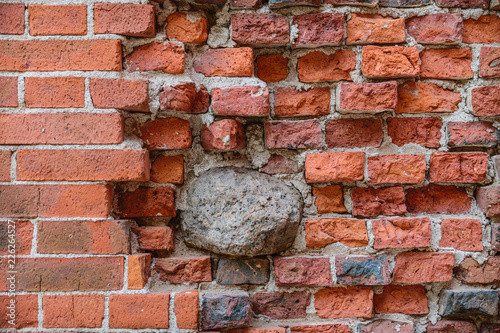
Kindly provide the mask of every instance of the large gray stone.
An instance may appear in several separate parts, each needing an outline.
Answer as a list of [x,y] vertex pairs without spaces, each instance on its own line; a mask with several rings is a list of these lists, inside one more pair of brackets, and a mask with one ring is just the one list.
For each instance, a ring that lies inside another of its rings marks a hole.
[[181,227],[183,236],[186,243],[194,247],[207,250],[215,253],[239,256],[252,256],[272,254],[280,252],[286,249],[292,244],[297,232],[301,218],[303,203],[302,198],[298,190],[271,176],[251,170],[240,168],[217,168],[209,171],[199,177],[189,184],[186,193],[186,207],[181,216]]

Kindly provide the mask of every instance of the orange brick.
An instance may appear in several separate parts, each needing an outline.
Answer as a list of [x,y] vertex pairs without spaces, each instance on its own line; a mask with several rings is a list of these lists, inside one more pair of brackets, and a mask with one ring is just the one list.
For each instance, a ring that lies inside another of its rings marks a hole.
[[165,156],[161,155],[154,160],[151,167],[151,181],[159,183],[167,183],[182,184],[184,181],[184,158],[182,155],[170,156]]
[[421,285],[410,286],[391,285],[385,286],[383,292],[374,296],[375,313],[398,313],[410,315],[424,315],[429,313],[429,309],[428,307],[425,287]]
[[97,328],[102,327],[102,322],[104,318],[104,305],[105,299],[104,295],[43,295],[43,307],[44,313],[43,328],[78,328],[82,327],[89,328]]
[[126,192],[120,195],[118,199],[118,207],[117,207],[121,217],[156,217],[160,216],[167,217],[176,217],[174,194],[174,189],[167,187],[152,188],[140,187],[132,192]]
[[483,15],[476,20],[471,18],[464,21],[464,29],[463,42],[471,44],[474,43],[482,43],[486,44],[499,43],[500,41],[500,34],[498,34],[500,27],[500,18],[496,15]]
[[190,13],[184,13],[176,12],[168,16],[167,21],[166,32],[167,38],[176,40],[180,42],[189,43],[202,43],[206,41],[208,37],[208,22],[206,18],[203,14],[194,12]]
[[22,3],[0,3],[0,34],[5,34],[20,35],[24,34],[25,28],[25,5]]
[[402,248],[429,247],[431,244],[431,220],[427,217],[421,218],[409,218],[387,219],[373,220],[372,223],[374,239],[374,249],[393,248]]
[[344,202],[343,190],[341,185],[330,185],[332,186],[318,187],[313,187],[312,192],[315,199],[314,203],[317,208],[318,213],[322,214],[325,213],[343,213],[347,212]]
[[459,49],[428,49],[424,50],[420,53],[421,65],[421,78],[445,79],[460,80],[473,78],[474,74],[471,68],[472,62],[472,50],[469,48],[463,48]]
[[87,5],[28,5],[29,21],[29,31],[31,36],[58,35],[87,35]]
[[[0,306],[4,317],[0,320],[0,328],[7,329],[19,329],[27,327],[32,327],[36,328],[38,325],[38,295],[33,294],[31,295],[16,295],[15,298],[5,295],[0,296]],[[8,321],[15,318],[15,325],[11,325]],[[11,305],[14,300],[14,306]]]
[[416,284],[451,281],[453,277],[454,257],[454,253],[438,253],[416,252],[404,252],[397,255],[395,259],[395,264],[393,276],[393,282],[403,284]]
[[128,256],[128,289],[136,290],[143,289],[146,285],[150,276],[151,272],[151,253],[144,254],[137,254]]
[[398,78],[415,77],[420,74],[419,56],[417,47],[390,46],[384,47],[380,47],[371,45],[363,47],[362,58],[362,71],[365,76],[369,78]]
[[458,250],[467,251],[483,251],[482,238],[482,230],[481,221],[474,219],[442,219],[441,228],[441,238],[439,244],[440,247],[452,247]]
[[481,182],[485,180],[488,170],[488,165],[489,155],[485,153],[470,153],[438,152],[434,152],[431,156],[430,162],[429,175],[430,182],[453,182],[470,183]]
[[192,142],[192,135],[189,121],[178,118],[159,118],[148,122],[140,129],[141,133],[140,137],[144,142],[146,148],[151,149],[165,150],[174,149],[186,149],[191,148]]
[[309,154],[306,156],[305,167],[305,178],[308,183],[335,182],[352,182],[364,179],[364,169],[365,153],[361,152],[333,152],[331,153],[325,153]]
[[92,78],[90,82],[90,91],[92,100],[94,107],[107,109],[112,108],[121,109],[129,111],[149,112],[149,93],[148,91],[149,81],[145,80],[108,79]]
[[251,77],[253,74],[253,49],[246,47],[234,48],[212,49],[208,50],[203,56],[194,63],[194,69],[197,73],[201,73],[208,77],[220,76],[235,77]]
[[0,76],[0,86],[2,86],[2,90],[0,90],[0,107],[18,107],[18,78],[11,76]]
[[135,46],[131,53],[125,57],[124,61],[129,71],[133,72],[137,71],[140,72],[160,70],[169,74],[180,74],[184,73],[185,59],[185,52],[182,45],[180,43],[168,42],[154,42],[136,47]]
[[288,69],[288,59],[280,54],[275,54],[271,55],[265,55],[257,56],[256,61],[257,73],[257,77],[267,83],[278,82],[284,80],[288,77],[289,70]]
[[10,151],[6,151],[2,150],[1,152],[0,150],[0,181],[5,182],[11,181],[10,180],[11,158],[12,152]]
[[81,108],[85,107],[85,79],[78,77],[48,77],[44,78],[36,77],[25,77],[25,99],[26,107],[31,108]]
[[169,328],[169,311],[170,293],[155,293],[153,294],[117,294],[109,296],[109,324],[110,328],[130,328],[134,329],[153,328]]
[[197,290],[192,290],[184,292],[175,294],[174,312],[175,312],[177,323],[177,328],[184,329],[198,329],[199,294]]
[[94,10],[94,29],[96,34],[119,34],[127,36],[140,37],[155,37],[155,13],[153,5],[145,4],[130,4],[108,3],[96,3]]
[[423,183],[425,176],[426,168],[425,155],[378,155],[368,157],[368,173],[371,184],[390,184],[394,183],[401,184],[410,184]]
[[[29,221],[2,221],[0,224],[0,234],[4,235],[8,235],[8,230],[13,229],[7,225],[12,225],[12,222],[14,222],[16,231],[15,236],[15,255],[28,255],[31,253],[33,233],[34,229],[34,225]],[[0,244],[0,255],[7,255],[12,254],[12,246],[9,242],[5,241]]]
[[373,310],[373,290],[368,287],[349,287],[345,288],[339,287],[337,288],[326,288],[321,290],[314,294],[314,305],[317,315],[322,318],[345,318],[354,317],[371,318]]
[[368,239],[366,226],[366,222],[362,220],[331,218],[324,218],[320,219],[307,219],[305,223],[305,237],[307,248],[314,248],[323,247],[331,243],[339,242],[349,247],[363,247],[368,245]]
[[351,74],[349,73],[355,69],[356,61],[356,56],[354,52],[350,50],[341,50],[329,55],[319,51],[313,51],[298,59],[297,65],[298,79],[302,82],[340,81],[341,80],[352,81]]

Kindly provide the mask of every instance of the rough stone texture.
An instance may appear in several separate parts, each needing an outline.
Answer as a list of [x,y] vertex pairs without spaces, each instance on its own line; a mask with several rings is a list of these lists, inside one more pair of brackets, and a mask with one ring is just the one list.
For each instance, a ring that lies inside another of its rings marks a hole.
[[383,140],[383,132],[381,120],[372,118],[356,118],[354,119],[342,119],[327,121],[325,125],[325,141],[329,148],[337,148],[341,147],[345,148],[366,147],[379,147]]
[[386,256],[365,257],[343,256],[335,256],[335,263],[337,279],[337,284],[356,285],[365,285],[369,286],[380,285],[386,285],[390,283],[391,279],[391,274],[388,261]]
[[257,56],[256,61],[257,77],[267,83],[278,82],[284,80],[288,77],[289,72],[288,67],[288,59],[280,54],[273,54],[271,55],[265,55]]
[[178,118],[159,118],[146,122],[140,129],[141,134],[140,137],[144,142],[145,147],[149,149],[167,150],[170,149],[187,149],[191,147],[192,141],[191,127],[189,121]]
[[304,82],[337,81],[343,80],[352,81],[350,72],[354,70],[356,66],[356,57],[354,52],[350,50],[341,50],[329,55],[319,51],[310,52],[306,55],[299,58],[297,64],[297,69],[299,81]]
[[211,261],[211,257],[201,257],[199,258],[157,258],[156,260],[155,269],[158,274],[161,281],[177,284],[183,283],[212,282]]
[[182,155],[169,156],[159,155],[153,162],[151,167],[150,176],[150,180],[157,183],[167,183],[182,184],[184,181],[184,159]]
[[424,286],[420,285],[411,286],[389,285],[390,286],[385,286],[383,292],[374,296],[374,305],[376,313],[397,313],[411,315],[424,315],[429,313],[428,302],[426,295],[426,290]]
[[[487,44],[498,43],[500,42],[500,36],[498,33],[498,29],[500,29],[500,18],[496,15],[483,15],[476,20],[472,18],[468,19],[464,21],[464,31],[463,42],[471,44],[474,43],[483,43]],[[479,1],[486,2],[485,0],[477,0]]]
[[380,6],[385,7],[420,7],[425,6],[430,4],[432,2],[429,0],[380,0],[379,3]]
[[267,87],[263,88],[259,86],[240,86],[242,87],[219,88],[214,88],[212,91],[212,110],[215,115],[224,116],[260,117],[269,115],[270,111],[269,94]]
[[282,148],[289,149],[299,149],[310,148],[308,149],[320,148],[322,144],[322,136],[320,124],[318,120],[306,120],[308,121],[294,122],[286,122],[282,121],[276,122],[267,122],[265,125],[265,141],[267,149],[278,149]]
[[138,294],[114,294],[109,296],[109,328],[131,328],[135,329],[154,328],[169,328],[169,316],[164,315],[169,312],[170,293],[164,293]]
[[149,97],[148,88],[148,81],[144,80],[106,79],[92,78],[90,81],[90,91],[94,107],[99,108],[115,108],[129,111],[148,112],[150,111],[148,101]]
[[338,108],[339,112],[343,112],[347,113],[354,112],[366,113],[386,111],[393,111],[396,109],[397,101],[397,82],[385,82],[383,83],[347,83],[341,84],[337,95],[339,99]]
[[273,14],[233,14],[231,17],[231,22],[232,32],[231,34],[232,40],[239,44],[244,44],[257,46],[262,45],[271,45],[275,46],[286,45],[289,41],[290,32],[289,23],[289,19],[285,16]]
[[20,35],[24,34],[25,28],[25,4],[21,3],[2,3],[0,6],[0,34],[11,34]]
[[471,99],[472,113],[477,116],[495,116],[500,115],[500,85],[493,85],[489,86],[484,86],[473,88],[471,90]]
[[326,288],[321,290],[314,294],[314,305],[317,315],[322,318],[343,318],[354,317],[371,318],[373,309],[373,290],[369,287],[349,287],[345,288],[341,287],[335,288]]
[[351,330],[349,326],[341,324],[328,324],[324,325],[315,325],[293,326],[290,327],[290,332],[293,333],[351,333]]
[[155,13],[153,5],[145,4],[140,4],[96,3],[94,10],[94,29],[96,34],[118,34],[135,37],[155,37]]
[[480,54],[480,76],[488,78],[496,77],[500,77],[500,47],[482,47]]
[[[440,147],[442,121],[440,118],[430,117],[413,117],[409,118],[387,118],[388,132],[389,135],[392,139],[392,143],[400,147],[409,144],[413,143],[421,145],[425,147],[434,148]],[[466,123],[471,125],[475,123]]]
[[297,162],[280,155],[272,155],[268,161],[267,164],[262,167],[261,171],[265,173],[274,175],[277,174],[289,174],[298,173],[299,169]]
[[381,155],[368,157],[368,161],[367,165],[368,169],[368,175],[370,179],[369,183],[374,184],[388,184],[392,183],[405,184],[423,183],[425,176],[426,167],[425,156],[420,154],[418,155]]
[[443,290],[440,297],[439,308],[439,314],[442,316],[479,315],[494,316],[498,316],[499,300],[499,294],[497,290],[473,290],[463,291]]
[[[270,176],[246,169],[230,168],[217,168],[207,172],[193,181],[186,191],[187,201],[186,208],[182,214],[181,228],[185,242],[195,247],[222,254],[252,256],[277,253],[283,251],[291,245],[297,233],[302,211],[302,199],[300,194],[297,190]],[[248,207],[258,207],[260,208],[248,211]]]
[[184,71],[185,53],[183,47],[180,43],[170,42],[153,42],[141,46],[135,47],[131,53],[125,57],[124,61],[129,71],[133,72],[137,71],[142,72],[160,70],[169,74],[182,74]]
[[198,60],[194,63],[193,67],[195,71],[209,77],[219,76],[236,77],[250,77],[253,73],[253,49],[246,47],[240,48],[210,49]]
[[482,230],[481,221],[474,219],[443,219],[441,225],[441,238],[439,244],[440,247],[452,247],[458,250],[467,251],[483,251],[482,238]]
[[366,226],[366,222],[362,220],[331,218],[324,218],[322,219],[309,219],[305,221],[306,244],[308,248],[314,248],[323,247],[331,243],[339,242],[348,247],[363,247],[368,245],[368,239]]
[[404,19],[394,19],[391,17],[385,17],[381,15],[363,14],[351,13],[351,18],[347,23],[347,44],[380,44],[401,43],[405,41],[406,36]]
[[199,294],[197,290],[191,290],[175,294],[174,306],[174,310],[176,317],[177,328],[184,329],[197,329],[198,327],[199,298]]
[[186,82],[178,85],[164,87],[160,94],[160,109],[168,111],[176,111],[190,113],[204,113],[208,111],[210,96],[205,86],[201,85],[198,91],[196,85],[191,82]]
[[393,187],[376,189],[374,188],[362,188],[358,187],[352,189],[352,214],[355,216],[368,216],[366,217],[384,215],[391,216],[404,214],[406,211],[404,189],[401,187]]
[[235,119],[224,119],[222,120],[214,122],[208,126],[203,124],[201,135],[201,142],[204,149],[231,150],[237,149],[245,147],[246,143],[245,131],[243,125]]
[[492,123],[488,122],[455,123],[451,122],[448,125],[448,145],[452,147],[465,146],[479,146],[490,147],[496,145],[498,141],[498,134],[497,130]]
[[488,8],[488,5],[489,1],[487,0],[436,0],[436,4],[441,7],[450,7],[469,8]]
[[429,15],[412,17],[406,21],[408,32],[418,43],[427,44],[454,44],[462,42],[463,28],[463,21],[460,14],[449,14],[439,13]]
[[[32,36],[55,35],[87,35],[87,5],[28,5],[29,19],[29,32]],[[21,31],[24,31],[24,23]],[[24,6],[22,12],[24,17]]]
[[414,333],[413,326],[413,322],[403,322],[388,320],[377,320],[366,324],[358,324],[359,333]]
[[346,213],[347,211],[344,202],[343,190],[341,185],[330,185],[332,186],[318,187],[313,187],[312,193],[315,198],[314,204],[317,208],[318,213],[322,214],[325,213]]
[[373,247],[376,249],[391,248],[402,248],[425,247],[429,247],[431,244],[431,220],[427,217],[420,218],[403,218],[387,220],[389,219],[372,220],[372,224],[374,239]]
[[363,47],[362,56],[362,74],[369,78],[410,78],[415,77],[420,74],[420,66],[418,50],[416,46],[412,47],[394,46],[381,47],[369,45]]
[[455,275],[457,279],[466,283],[473,284],[491,284],[500,282],[500,256],[493,256],[488,258],[485,262],[481,264],[479,263],[471,257],[467,257],[455,270]]
[[415,284],[437,282],[451,281],[453,277],[454,257],[454,253],[437,253],[415,252],[405,252],[397,255],[395,259],[396,264],[395,264],[393,276],[393,282],[405,284]]
[[421,67],[421,78],[445,79],[460,80],[473,78],[474,74],[471,68],[472,62],[472,50],[469,48],[463,48],[459,49],[428,49],[424,50],[420,53]]
[[465,321],[440,320],[434,324],[430,323],[427,327],[427,333],[446,333],[450,332],[465,333],[478,333],[476,326],[473,322]]
[[427,186],[408,190],[406,196],[406,203],[408,212],[415,213],[421,212],[450,214],[465,213],[470,211],[472,203],[472,199],[468,196],[466,191],[464,188],[452,186],[431,184]]
[[289,293],[283,292],[255,293],[252,300],[252,309],[255,314],[267,316],[272,319],[289,319],[306,318],[306,308],[309,306],[311,294],[307,291],[297,291]]
[[137,254],[128,256],[128,289],[137,290],[143,289],[146,285],[150,277],[151,273],[151,267],[152,255],[149,253],[145,254]]
[[430,182],[459,182],[468,183],[481,182],[485,180],[488,170],[488,163],[489,155],[485,153],[459,153],[435,152],[431,155],[429,171],[429,178]]
[[0,107],[18,107],[18,78],[13,76],[2,76],[0,79],[0,85],[2,86],[2,90],[0,92]]
[[173,230],[167,226],[146,226],[144,227],[133,228],[132,231],[137,235],[137,239],[139,247],[142,251],[154,251],[158,250],[173,251],[175,247],[175,238],[173,234]]
[[434,84],[418,82],[407,82],[398,86],[398,104],[396,112],[401,113],[439,112],[454,112],[458,110],[458,105],[461,101],[461,97],[460,93],[454,92],[440,87]]
[[333,152],[331,153],[326,153],[310,154],[306,155],[305,168],[306,168],[305,175],[306,181],[309,183],[336,182],[352,182],[364,179],[364,169],[365,153],[361,152]]
[[180,42],[189,43],[202,43],[206,41],[208,37],[208,21],[206,17],[199,13],[184,13],[176,12],[170,15],[169,15],[167,19],[166,34],[169,39],[174,39]]
[[335,13],[316,13],[312,14],[306,14],[294,16],[292,24],[298,27],[298,36],[295,38],[293,46],[297,48],[308,47],[333,46],[337,46],[342,43],[344,36],[344,19],[343,14]]
[[325,115],[330,113],[330,88],[314,88],[307,90],[298,90],[294,88],[289,88],[275,87],[275,116],[280,117],[309,116],[316,116]]
[[217,280],[217,284],[228,285],[253,284],[254,285],[266,284],[269,280],[270,274],[270,264],[268,259],[252,258],[254,259],[240,259],[242,260],[221,259],[218,264],[216,281]]
[[332,285],[332,279],[330,269],[330,259],[327,257],[316,257],[312,258],[302,257],[290,257],[286,258],[282,257],[276,257],[274,260],[274,264],[276,284],[279,287],[293,287],[316,286],[328,287]]

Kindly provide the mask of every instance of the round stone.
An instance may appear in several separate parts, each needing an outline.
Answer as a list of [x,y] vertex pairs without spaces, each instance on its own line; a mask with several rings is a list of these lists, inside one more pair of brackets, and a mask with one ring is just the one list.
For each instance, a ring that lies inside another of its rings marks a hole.
[[183,237],[186,243],[194,247],[220,254],[239,256],[254,256],[278,253],[288,248],[293,242],[296,236],[301,218],[303,203],[301,195],[297,189],[272,176],[248,169],[227,167],[213,169],[205,173],[190,183],[186,191],[186,208],[181,214],[181,226]]

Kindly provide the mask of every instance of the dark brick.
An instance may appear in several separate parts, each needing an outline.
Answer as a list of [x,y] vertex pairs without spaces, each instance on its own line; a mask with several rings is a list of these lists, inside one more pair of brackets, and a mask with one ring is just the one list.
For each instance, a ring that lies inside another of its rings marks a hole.
[[439,309],[439,314],[443,316],[475,315],[498,316],[499,294],[497,290],[484,290],[460,291],[444,290],[440,296]]
[[256,284],[266,284],[269,280],[269,274],[270,276],[269,267],[270,267],[269,260],[265,259],[232,260],[228,259],[221,259],[218,264],[217,275],[217,283],[224,285]]
[[320,6],[321,4],[321,0],[269,0],[269,4],[270,8],[277,8],[293,6]]
[[336,255],[335,262],[337,277],[337,283],[341,284],[356,285],[385,285],[389,284],[391,280],[390,275],[390,271],[387,258],[386,256],[368,257],[359,257],[337,256]]
[[500,324],[493,324],[483,323],[481,327],[481,333],[499,333],[500,331]]
[[201,323],[202,329],[207,330],[245,327],[249,325],[250,315],[250,302],[248,294],[207,294],[202,296]]
[[252,308],[255,314],[268,316],[273,319],[287,319],[306,318],[306,309],[310,301],[310,293],[307,291],[298,291],[290,293],[281,292],[259,293],[254,294],[252,301]]
[[379,5],[383,7],[419,7],[428,5],[432,2],[429,0],[379,0]]
[[274,264],[276,280],[276,285],[279,286],[331,286],[332,284],[330,261],[328,257],[318,257],[310,258],[302,257],[280,258],[278,257],[274,259]]

